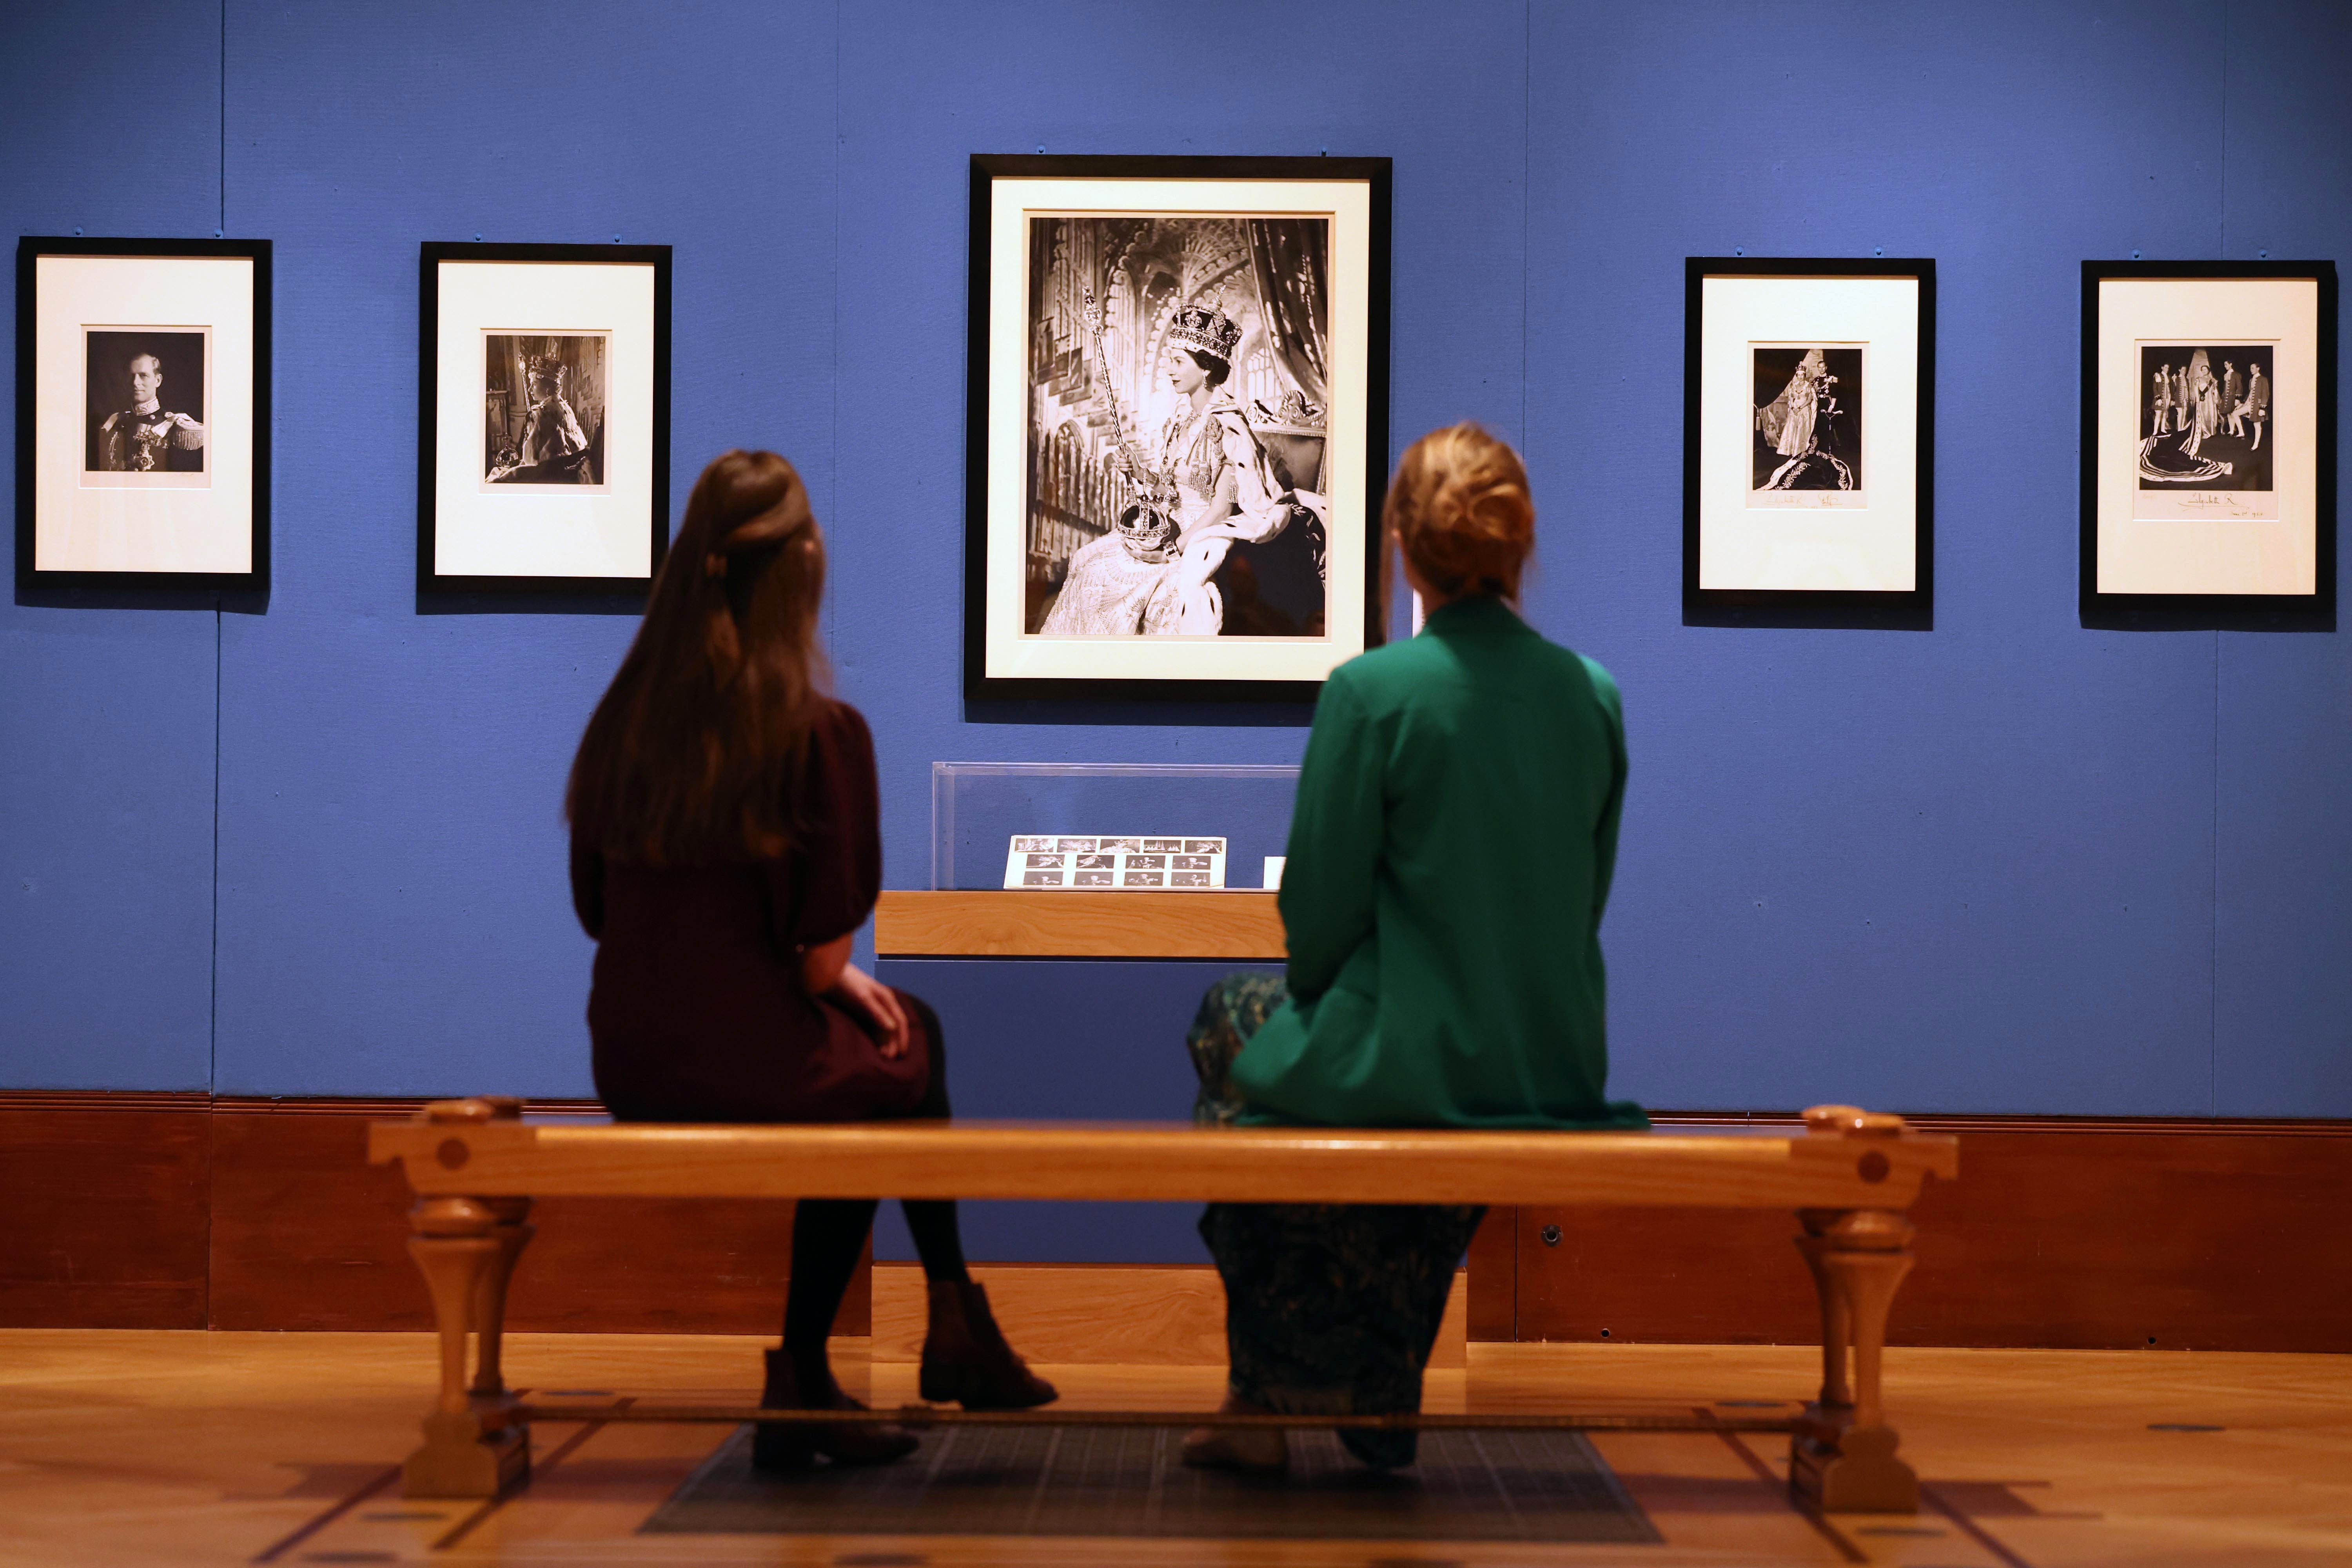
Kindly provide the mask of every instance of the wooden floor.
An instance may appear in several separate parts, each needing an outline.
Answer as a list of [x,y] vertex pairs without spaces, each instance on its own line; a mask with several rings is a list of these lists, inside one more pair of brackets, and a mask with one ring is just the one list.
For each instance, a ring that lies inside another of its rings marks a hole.
[[[2229,1354],[1898,1350],[1889,1353],[1889,1394],[1934,1505],[1916,1519],[1802,1517],[1780,1487],[1781,1439],[1609,1435],[1595,1441],[1664,1535],[1665,1545],[1566,1548],[1412,1543],[636,1536],[635,1529],[724,1434],[712,1426],[542,1426],[534,1486],[500,1506],[402,1500],[394,1472],[434,1376],[425,1335],[0,1331],[0,1561],[13,1568],[160,1563],[793,1563],[885,1568],[1119,1563],[1459,1568],[1539,1563],[1721,1564],[1889,1563],[1921,1568],[2049,1568],[2082,1564],[2340,1564],[2352,1561],[2352,1357]],[[1801,1394],[1816,1358],[1802,1348],[1474,1345],[1467,1371],[1432,1373],[1430,1407],[1661,1408]],[[743,1394],[754,1381],[756,1340],[521,1334],[509,1342],[511,1374],[534,1388]],[[1215,1400],[1217,1368],[1088,1365],[1053,1369],[1075,1405]],[[844,1373],[886,1403],[912,1398],[913,1366],[844,1359]]]

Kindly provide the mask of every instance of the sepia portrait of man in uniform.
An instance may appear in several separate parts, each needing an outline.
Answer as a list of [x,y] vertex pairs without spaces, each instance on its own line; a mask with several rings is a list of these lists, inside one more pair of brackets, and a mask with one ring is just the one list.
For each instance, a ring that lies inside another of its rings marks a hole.
[[157,354],[142,352],[127,363],[131,405],[110,414],[100,425],[97,467],[108,471],[203,471],[206,426],[187,414],[170,409],[164,404],[163,363]]

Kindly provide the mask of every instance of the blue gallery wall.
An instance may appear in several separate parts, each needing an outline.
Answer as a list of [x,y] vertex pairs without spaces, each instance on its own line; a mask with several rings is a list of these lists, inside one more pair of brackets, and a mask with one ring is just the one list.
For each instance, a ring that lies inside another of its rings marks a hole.
[[[558,795],[578,729],[635,626],[619,614],[419,614],[413,591],[416,243],[424,238],[669,243],[677,247],[672,502],[723,446],[773,445],[803,467],[833,542],[838,679],[877,732],[891,885],[925,882],[934,760],[1297,761],[1297,714],[964,709],[960,690],[965,157],[973,151],[1385,153],[1396,159],[1393,435],[1477,416],[1525,446],[1545,517],[1530,618],[1612,666],[1625,689],[1634,770],[1609,945],[1619,1087],[1654,1104],[1783,1107],[1832,1097],[1911,1110],[2352,1116],[2352,668],[2342,635],[2085,632],[2074,619],[2077,262],[2084,257],[2345,257],[2352,221],[2352,25],[2335,5],[1385,4],[1170,5],[253,5],[133,3],[140,19],[19,7],[0,22],[0,211],[16,232],[263,236],[277,241],[275,585],[266,607],[51,599],[0,605],[0,1084],[269,1093],[589,1092],[581,1014],[590,952],[565,903]],[[1939,261],[1937,626],[1930,633],[1685,627],[1679,613],[1681,258],[1748,254],[1934,256]],[[956,1032],[956,1079],[969,1106],[1164,1114],[1183,997],[1122,967],[974,965],[923,976]],[[1050,1071],[1006,986],[1028,981],[1098,1029],[1098,1072]]]
[[831,11],[729,5],[667,16],[633,5],[296,5],[230,8],[226,132],[229,222],[276,242],[279,458],[269,613],[226,618],[222,644],[217,1090],[249,1093],[425,1093],[492,1081],[540,1096],[589,1094],[582,1017],[590,949],[569,911],[559,807],[572,747],[636,624],[633,616],[417,613],[415,592],[417,243],[425,238],[674,245],[673,500],[679,505],[702,461],[726,445],[770,446],[803,460],[821,516],[832,511],[835,233]]
[[[204,1087],[211,1071],[217,616],[208,603],[126,611],[0,605],[0,1084],[124,1089]],[[133,27],[119,13],[88,7],[15,7],[0,25],[0,210],[12,233],[215,236],[221,223],[219,7],[157,5]],[[11,373],[5,376],[10,508],[14,498],[14,309],[5,313]],[[87,77],[63,63],[105,62]]]
[[[1627,796],[1625,864],[1608,932],[1612,952],[1656,954],[1638,973],[1617,965],[1612,1017],[1631,1091],[1671,1100],[1696,1077],[1730,1103],[1794,1105],[1828,1100],[2016,1110],[2178,1113],[2227,1110],[2214,1078],[2215,635],[2088,632],[2076,619],[2079,259],[2223,255],[2222,12],[2197,3],[2110,9],[2023,3],[1961,7],[1826,6],[1777,26],[1755,11],[1700,55],[1674,7],[1537,12],[1536,56],[1578,66],[1538,79],[1531,112],[1536,163],[1529,251],[1549,260],[1557,310],[1530,312],[1528,442],[1539,498],[1578,500],[1549,551],[1535,614],[1612,667],[1625,686],[1637,783]],[[1927,256],[1937,259],[1935,629],[1932,633],[1684,627],[1675,614],[1683,300],[1675,257],[1746,254]],[[2337,1076],[2335,1106],[2352,1110],[2352,1073]],[[2339,638],[2300,640],[2341,665]],[[2276,1096],[2264,1110],[2310,1109],[2310,1098]]]

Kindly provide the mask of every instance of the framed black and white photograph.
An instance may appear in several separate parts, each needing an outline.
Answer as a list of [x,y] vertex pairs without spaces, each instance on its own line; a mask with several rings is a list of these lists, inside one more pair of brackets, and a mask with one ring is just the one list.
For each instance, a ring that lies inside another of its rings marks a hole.
[[2335,579],[2334,479],[2336,279],[2333,262],[2084,262],[2080,599],[2085,625],[2127,625],[2152,616],[2158,620],[2333,616]]
[[270,242],[31,237],[20,239],[18,257],[17,582],[24,587],[267,587],[268,566],[268,491]]
[[1748,504],[1753,507],[1863,506],[1866,499],[1862,455],[1863,365],[1865,350],[1862,345],[1804,343],[1750,345],[1753,405],[1758,411],[1752,442]]
[[633,594],[647,590],[667,546],[671,247],[426,243],[421,253],[418,588],[428,593]]
[[1684,603],[1688,616],[1725,616],[1925,625],[1932,607],[1932,412],[1935,268],[1932,260],[1687,258],[1685,267]]
[[1329,669],[1381,640],[1376,541],[1385,479],[1390,163],[1386,159],[982,156],[972,159],[965,691],[970,698],[1156,698],[1308,700]]
[[605,362],[609,333],[483,334],[485,433],[482,484],[509,487],[508,494],[530,487],[565,487],[551,493],[576,495],[608,489],[604,459]]

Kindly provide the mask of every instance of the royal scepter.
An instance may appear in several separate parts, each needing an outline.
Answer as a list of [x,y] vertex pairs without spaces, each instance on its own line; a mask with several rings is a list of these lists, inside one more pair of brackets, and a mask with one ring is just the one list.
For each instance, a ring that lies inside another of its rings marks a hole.
[[1156,513],[1160,511],[1161,479],[1146,463],[1139,440],[1129,437],[1126,414],[1119,398],[1104,346],[1105,312],[1089,284],[1082,291],[1084,322],[1092,346],[1095,364],[1109,405],[1114,428],[1114,440],[1131,476],[1137,480],[1144,503]]

